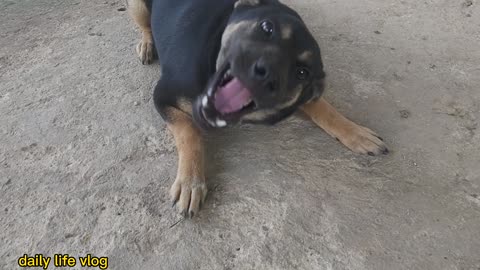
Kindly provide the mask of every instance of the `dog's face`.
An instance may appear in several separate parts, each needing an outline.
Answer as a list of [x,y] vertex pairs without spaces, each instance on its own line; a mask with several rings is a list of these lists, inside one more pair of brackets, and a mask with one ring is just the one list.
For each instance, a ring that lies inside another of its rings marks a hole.
[[313,98],[321,95],[323,91],[323,81],[325,76],[322,63],[319,46],[299,16],[292,10],[276,1],[262,0],[241,0],[237,3],[222,37],[221,47],[217,60],[217,71],[211,80],[205,93],[197,99],[195,106],[195,118],[202,126],[215,127],[223,127],[240,122],[272,124],[281,120],[295,112],[297,108]]

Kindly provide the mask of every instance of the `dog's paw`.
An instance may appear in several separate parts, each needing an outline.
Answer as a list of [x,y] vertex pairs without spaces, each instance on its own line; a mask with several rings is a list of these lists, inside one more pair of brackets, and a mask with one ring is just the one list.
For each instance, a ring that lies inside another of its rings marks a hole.
[[143,65],[147,65],[152,63],[154,58],[154,46],[152,41],[141,40],[138,44],[136,48],[136,51]]
[[178,177],[175,181],[170,190],[170,196],[174,206],[176,205],[179,212],[185,217],[193,218],[193,216],[197,214],[205,200],[207,193],[207,188],[205,179],[200,179],[196,177]]
[[373,156],[381,154],[387,155],[389,151],[382,138],[373,131],[368,128],[361,126],[351,122],[346,132],[343,132],[341,136],[337,136],[337,139],[355,153],[366,154]]

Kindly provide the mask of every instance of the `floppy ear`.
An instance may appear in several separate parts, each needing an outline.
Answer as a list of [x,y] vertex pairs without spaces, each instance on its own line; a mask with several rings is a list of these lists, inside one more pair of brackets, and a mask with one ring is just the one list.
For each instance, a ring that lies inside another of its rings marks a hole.
[[235,8],[242,6],[256,6],[258,5],[271,3],[274,1],[270,0],[238,0],[235,4]]

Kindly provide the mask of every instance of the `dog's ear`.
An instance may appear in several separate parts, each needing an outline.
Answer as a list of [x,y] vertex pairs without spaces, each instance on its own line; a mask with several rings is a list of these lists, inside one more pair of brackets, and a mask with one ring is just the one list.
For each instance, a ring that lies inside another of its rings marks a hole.
[[235,4],[235,8],[242,6],[257,6],[259,5],[272,3],[275,1],[269,0],[238,0]]

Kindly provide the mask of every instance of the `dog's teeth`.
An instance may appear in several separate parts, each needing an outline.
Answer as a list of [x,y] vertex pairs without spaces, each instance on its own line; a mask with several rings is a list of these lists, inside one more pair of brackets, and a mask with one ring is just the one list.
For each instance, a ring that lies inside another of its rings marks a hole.
[[227,126],[227,125],[226,121],[225,121],[221,119],[217,118],[216,121],[216,125],[219,127],[223,127]]
[[224,78],[224,80],[228,80],[232,78],[231,71],[229,70],[225,73]]
[[209,97],[205,96],[202,101],[202,103],[203,107],[207,107],[208,103],[208,98]]
[[243,107],[246,107],[251,104],[252,100],[251,99],[244,104],[243,103]]

